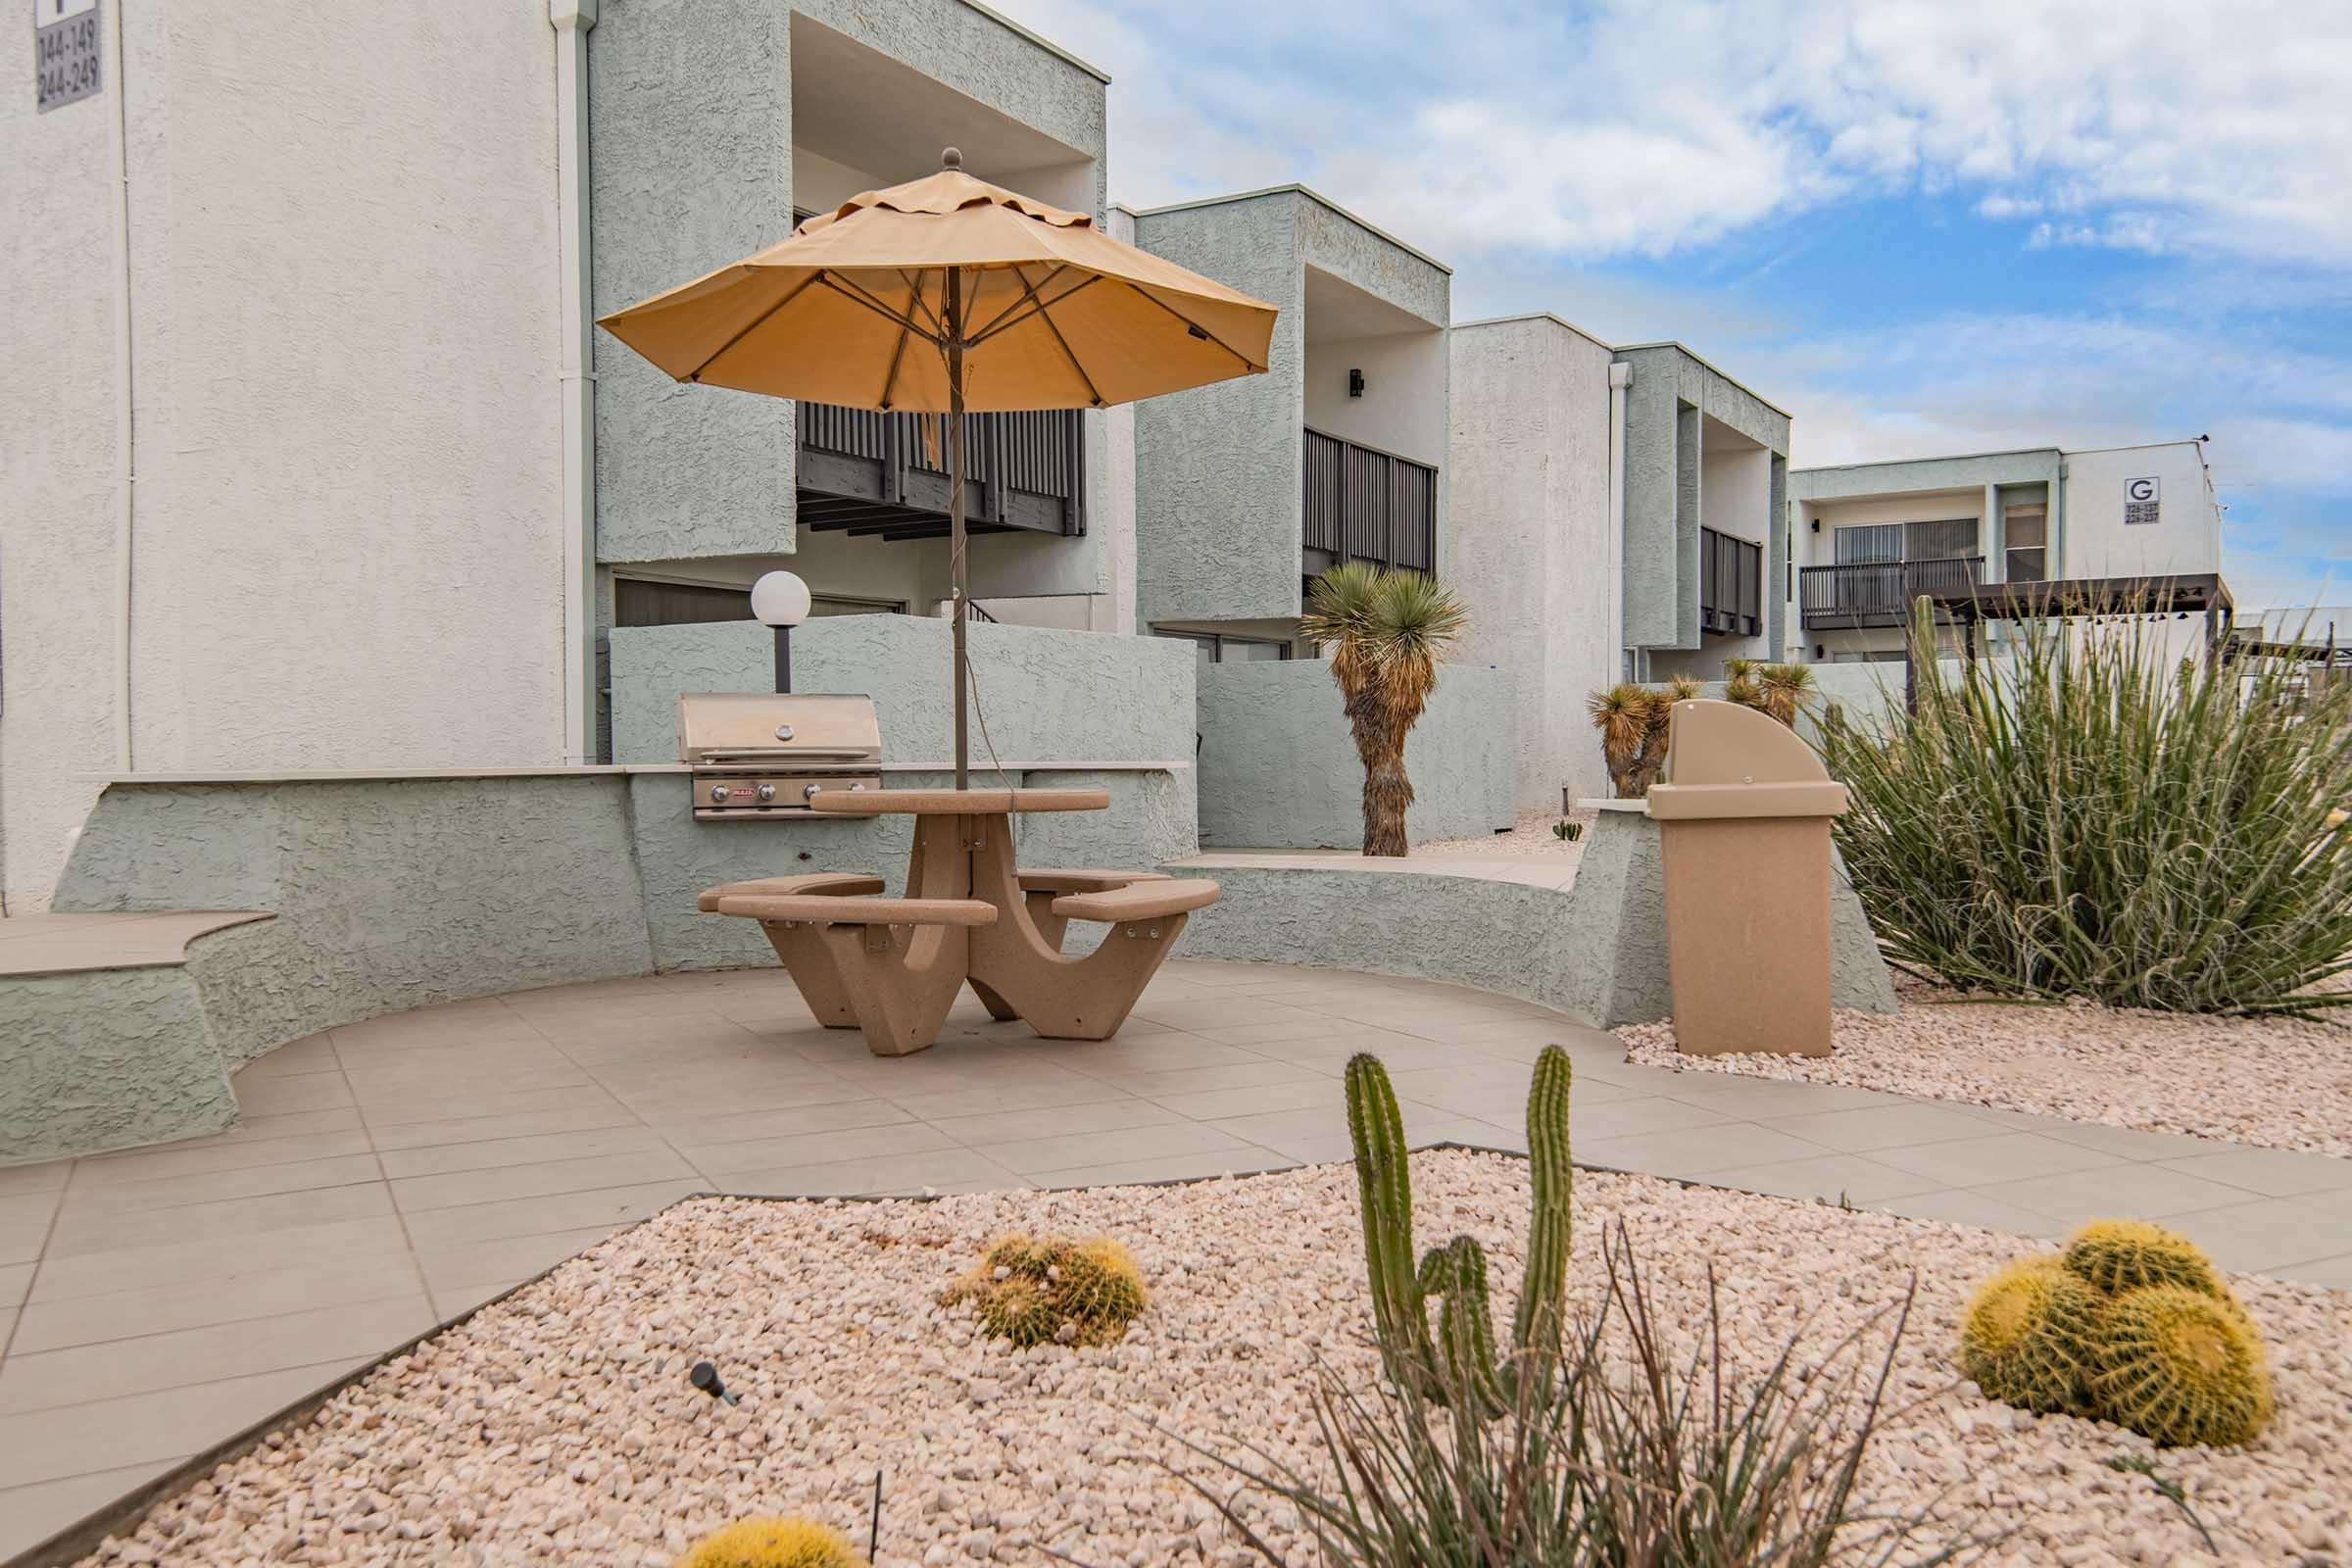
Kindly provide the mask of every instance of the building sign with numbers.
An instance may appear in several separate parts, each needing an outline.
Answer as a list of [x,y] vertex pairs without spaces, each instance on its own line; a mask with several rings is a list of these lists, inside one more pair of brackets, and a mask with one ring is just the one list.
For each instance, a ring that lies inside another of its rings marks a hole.
[[2124,521],[2126,525],[2154,525],[2160,522],[2160,483],[2157,477],[2129,478],[2125,484]]
[[37,111],[45,112],[99,93],[102,87],[99,0],[32,0],[34,15],[34,46]]

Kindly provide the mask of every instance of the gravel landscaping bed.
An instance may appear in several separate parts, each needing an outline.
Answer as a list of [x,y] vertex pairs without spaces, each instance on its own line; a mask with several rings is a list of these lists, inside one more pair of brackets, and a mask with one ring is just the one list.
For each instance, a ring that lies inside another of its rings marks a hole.
[[1619,1028],[1631,1060],[1648,1065],[1843,1085],[2267,1147],[2352,1157],[2352,1027],[2288,1019],[2225,1018],[2111,1008],[2087,1004],[2046,1006],[1953,1001],[1953,993],[1907,980],[1897,986],[1904,1009],[1894,1016],[1842,1010],[1833,1015],[1833,1054],[1826,1057],[1757,1055],[1685,1056],[1675,1052],[1672,1020]]
[[[1317,1362],[1351,1380],[1373,1374],[1352,1171],[1344,1165],[1176,1188],[955,1196],[929,1202],[829,1203],[694,1200],[619,1235],[384,1368],[99,1549],[89,1563],[664,1564],[694,1537],[747,1512],[803,1511],[863,1539],[876,1469],[887,1471],[880,1563],[1049,1562],[1048,1545],[1096,1568],[1251,1561],[1154,1456],[1200,1468],[1153,1422],[1210,1444],[1243,1437],[1299,1456],[1311,1451],[1308,1395]],[[1660,1322],[1696,1323],[1711,1263],[1722,1290],[1726,1342],[1740,1359],[1767,1357],[1808,1312],[1819,1348],[1921,1283],[1889,1419],[1864,1489],[1884,1506],[1911,1507],[1940,1493],[1950,1519],[2014,1534],[1984,1560],[2009,1565],[2211,1561],[2185,1518],[2144,1479],[2103,1466],[2114,1455],[2154,1456],[2235,1562],[2341,1563],[2352,1529],[2352,1296],[2257,1279],[2236,1282],[2272,1348],[2279,1410],[2266,1434],[2244,1451],[2158,1450],[2122,1429],[1989,1405],[1951,1369],[1958,1314],[1974,1282],[2037,1244],[1977,1230],[1629,1176],[1581,1172],[1571,1294],[1586,1308],[1598,1297],[1603,1225],[1630,1225],[1648,1266]],[[944,1309],[935,1298],[996,1235],[1010,1229],[1119,1237],[1141,1261],[1154,1299],[1120,1346],[1013,1352],[976,1337],[969,1305]],[[1498,1303],[1514,1292],[1529,1200],[1521,1161],[1452,1152],[1415,1158],[1420,1237],[1478,1234],[1496,1257]],[[707,1355],[742,1399],[730,1408],[689,1387],[687,1367]],[[1298,1544],[1275,1504],[1250,1513],[1278,1544]]]
[[[1553,831],[1554,824],[1563,818],[1559,812],[1549,811],[1521,815],[1510,830],[1470,839],[1433,841],[1414,847],[1413,855],[1524,856],[1557,858],[1572,866],[1581,858],[1586,843],[1583,837],[1573,841],[1559,839]],[[1566,819],[1582,824],[1589,835],[1598,812],[1582,808],[1568,813]]]

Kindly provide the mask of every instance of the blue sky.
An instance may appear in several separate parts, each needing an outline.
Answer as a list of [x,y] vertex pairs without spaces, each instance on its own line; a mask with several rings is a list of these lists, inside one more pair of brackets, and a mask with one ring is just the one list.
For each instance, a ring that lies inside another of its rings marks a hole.
[[1299,179],[1454,268],[1455,318],[1546,309],[1616,342],[1677,337],[1793,413],[1798,465],[2037,445],[2091,446],[2207,435],[2225,513],[2225,567],[2242,607],[2352,601],[2352,4],[2163,0],[1641,0],[1571,6],[1494,0],[1476,7],[1372,0],[999,0],[1006,13],[1111,73],[1111,196],[1141,206]]

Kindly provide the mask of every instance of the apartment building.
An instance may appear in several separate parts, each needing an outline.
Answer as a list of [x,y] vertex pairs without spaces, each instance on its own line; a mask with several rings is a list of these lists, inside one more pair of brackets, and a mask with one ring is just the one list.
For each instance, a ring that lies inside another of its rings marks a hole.
[[2221,562],[2221,512],[2201,439],[2097,449],[2045,448],[1795,470],[1789,475],[1788,512],[1798,564],[1796,654],[1818,663],[1899,661],[1908,607],[1918,596],[1965,591],[1974,585],[2109,581],[2121,583],[2218,579]]

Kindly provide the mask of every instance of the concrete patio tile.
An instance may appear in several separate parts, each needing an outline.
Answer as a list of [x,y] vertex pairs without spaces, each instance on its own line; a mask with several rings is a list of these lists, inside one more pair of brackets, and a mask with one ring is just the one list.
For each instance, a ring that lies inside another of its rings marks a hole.
[[835,1078],[771,1078],[754,1069],[732,1069],[726,1072],[697,1073],[646,1079],[599,1079],[604,1088],[645,1122],[664,1126],[713,1113],[731,1114],[791,1109],[875,1099],[869,1089]]
[[[1603,1102],[1583,1098],[1571,1091],[1571,1135],[1579,1144],[1729,1124],[1736,1119],[1708,1107],[1658,1097],[1628,1099]],[[1817,1146],[1808,1145],[1802,1153],[1818,1152]],[[1740,1163],[1736,1156],[1725,1163]]]
[[2265,1196],[2282,1197],[2352,1188],[2352,1160],[2291,1151],[2251,1148],[2239,1148],[2162,1161],[2166,1168],[2220,1182]]
[[40,1259],[50,1236],[52,1222],[62,1200],[63,1190],[51,1190],[0,1198],[0,1264],[28,1263]]
[[1975,1189],[1999,1200],[2040,1212],[2073,1226],[2096,1218],[2132,1218],[2162,1219],[2169,1225],[2184,1212],[2245,1202],[2245,1190],[2148,1163],[2129,1162],[2047,1176],[1980,1185]]
[[[1523,1123],[1530,1090],[1532,1067],[1518,1063],[1469,1062],[1453,1068],[1419,1069],[1391,1075],[1397,1095],[1437,1107],[1481,1120],[1499,1120],[1507,1124]],[[1612,1084],[1595,1080],[1574,1083],[1571,1098],[1572,1106],[1592,1107],[1650,1098]]]
[[349,1369],[351,1361],[338,1359],[313,1365],[0,1417],[0,1487],[19,1487],[129,1466],[173,1460],[206,1447],[316,1391]]
[[717,1114],[668,1112],[649,1119],[652,1128],[692,1160],[702,1151],[755,1140],[885,1125],[915,1120],[911,1113],[876,1096],[809,1105]]
[[1028,1185],[1020,1176],[981,1151],[956,1146],[915,1154],[785,1167],[740,1173],[727,1179],[725,1191],[748,1196],[806,1197],[854,1197],[979,1184],[978,1190],[1010,1190]]
[[1608,1050],[1621,1058],[1624,1052],[1623,1043],[1607,1032],[1578,1023],[1546,1016],[1530,1016],[1516,1011],[1498,1011],[1494,1021],[1478,1023],[1446,1036],[1450,1043],[1472,1046],[1488,1046],[1517,1043],[1575,1045],[1583,1045]]
[[1875,1157],[1951,1188],[1971,1188],[2002,1181],[2059,1174],[2124,1162],[2120,1157],[2034,1134],[1994,1134],[1981,1138],[1953,1140],[1911,1148],[1880,1151]]
[[1039,1140],[1069,1135],[1164,1124],[1188,1119],[1177,1112],[1144,1098],[1124,1098],[1074,1104],[934,1119],[929,1123],[965,1146]]
[[2294,1268],[2294,1278],[2299,1281],[2340,1291],[2352,1291],[2352,1251],[2335,1257],[2297,1264]]
[[2335,1259],[2352,1250],[2352,1211],[2338,1212],[2322,1200],[2307,1198],[2274,1198],[2168,1216],[2162,1222],[2203,1247],[2223,1269],[2271,1273],[2310,1261]]
[[532,1040],[540,1037],[529,1021],[499,1004],[454,1012],[432,1009],[386,1015],[328,1031],[339,1056],[348,1049],[368,1053],[437,1047],[476,1041]]
[[[420,1248],[416,1260],[441,1319],[588,1250],[620,1228],[613,1224]],[[471,1298],[453,1306],[456,1298]]]
[[928,1119],[1043,1108],[1131,1098],[1120,1086],[1094,1078],[1072,1075],[1067,1079],[1016,1082],[997,1087],[979,1086],[953,1088],[934,1093],[912,1092],[912,1087],[885,1091],[885,1098],[914,1115]]
[[1875,1206],[1884,1200],[1937,1190],[1932,1181],[1859,1154],[1832,1153],[1779,1162],[1734,1167],[1713,1171],[1705,1179],[1707,1184],[1781,1197]]
[[0,1264],[0,1305],[12,1309],[24,1300],[37,1266],[33,1261]]
[[354,1104],[354,1097],[343,1073],[321,1073],[232,1084],[242,1116],[253,1117],[335,1108]]
[[2072,1228],[2037,1212],[1972,1191],[1946,1189],[1873,1201],[1871,1208],[1901,1216],[1962,1224],[2025,1237],[2057,1240]]
[[1286,1004],[1254,997],[1237,996],[1169,1002],[1147,998],[1136,1007],[1134,1015],[1177,1029],[1267,1023],[1286,1023],[1316,1015]]
[[360,1362],[431,1326],[436,1320],[421,1286],[412,1281],[397,1297],[44,1351],[12,1351],[0,1368],[0,1417],[339,1360]]
[[765,1038],[742,1022],[711,1011],[697,1011],[593,1019],[544,1027],[541,1032],[545,1039],[578,1060],[598,1056],[612,1060],[635,1053],[654,1059],[699,1045],[721,1045],[750,1051]]
[[0,1490],[0,1557],[13,1557],[91,1514],[121,1496],[144,1485],[172,1466],[183,1455],[172,1455],[157,1460]]
[[618,1225],[641,1219],[683,1199],[712,1189],[710,1181],[696,1179],[527,1198],[426,1210],[407,1215],[408,1229],[419,1256],[466,1243]]
[[1164,964],[1160,974],[1170,979],[1210,986],[1228,985],[1265,979],[1269,974],[1269,966],[1233,960],[1173,957]]
[[1123,1036],[1107,1041],[1038,1042],[1038,1057],[1061,1068],[1099,1078],[1116,1071],[1157,1071],[1236,1065],[1269,1060],[1269,1048],[1262,1043],[1244,1046],[1221,1043],[1184,1032],[1170,1031],[1130,1040]]
[[1888,1148],[1907,1147],[1985,1136],[1984,1124],[1970,1116],[1933,1104],[1905,1102],[1797,1115],[1762,1118],[1763,1124],[1837,1150],[1860,1153]]
[[368,1154],[371,1145],[366,1130],[352,1130],[265,1139],[227,1135],[93,1157],[76,1162],[74,1185],[76,1190],[191,1179],[280,1164],[298,1164],[344,1156]]
[[1354,1020],[1317,1015],[1311,1015],[1301,1020],[1204,1027],[1194,1031],[1200,1038],[1230,1046],[1254,1047],[1262,1042],[1285,1043],[1348,1035],[1359,1027]]
[[[1304,1165],[1351,1162],[1355,1152],[1343,1115],[1336,1125],[1313,1112],[1280,1112],[1224,1119],[1211,1125]],[[1439,1144],[1459,1144],[1489,1149],[1523,1150],[1524,1137],[1490,1122],[1446,1114],[1423,1107],[1405,1108],[1405,1136],[1408,1147],[1421,1148]]]
[[1319,1066],[1338,1074],[1356,1054],[1372,1054],[1393,1075],[1426,1069],[1456,1068],[1489,1060],[1459,1047],[1379,1031],[1377,1039],[1360,1036],[1280,1045],[1265,1043],[1253,1048],[1277,1058]]
[[227,1323],[244,1322],[349,1302],[387,1299],[417,1289],[421,1283],[416,1264],[404,1248],[399,1254],[342,1260],[324,1268],[308,1261],[206,1280],[174,1282],[32,1303],[20,1319],[11,1353],[62,1348]]
[[1199,1122],[1170,1123],[1091,1133],[1080,1133],[977,1146],[996,1163],[1025,1177],[1040,1178],[1046,1174],[1111,1163],[1249,1150],[1248,1141]]
[[600,1088],[571,1095],[571,1102],[551,1108],[375,1125],[369,1135],[380,1154],[405,1150],[637,1125],[638,1115]]
[[1809,1141],[1752,1123],[1734,1121],[1630,1136],[1577,1138],[1572,1146],[1577,1161],[1678,1178],[1694,1178],[1720,1170],[1818,1156],[1829,1152]]
[[1158,1104],[1186,1119],[1204,1121],[1313,1108],[1319,1112],[1335,1110],[1345,1121],[1344,1092],[1339,1084],[1324,1077],[1278,1083],[1167,1094],[1155,1097]]
[[542,1133],[388,1151],[378,1156],[385,1176],[396,1179],[623,1153],[669,1147],[660,1132],[645,1125],[629,1124],[611,1127]]
[[34,1164],[0,1167],[0,1198],[18,1197],[57,1191],[65,1187],[75,1161],[69,1159],[61,1159]]
[[438,1088],[445,1092],[476,1091],[497,1093],[554,1087],[587,1080],[578,1065],[546,1040],[415,1051],[392,1062],[368,1061],[347,1064],[343,1071],[363,1107],[373,1098],[391,1098]]
[[663,1180],[697,1178],[701,1173],[675,1151],[664,1145],[633,1152],[405,1178],[391,1182],[392,1198],[404,1214],[525,1198],[598,1191]]
[[279,1046],[241,1068],[236,1075],[238,1083],[257,1081],[269,1078],[337,1071],[341,1065],[328,1034],[320,1033]]
[[712,1185],[730,1185],[737,1173],[790,1166],[804,1166],[914,1154],[955,1147],[957,1141],[926,1121],[906,1120],[898,1122],[762,1138],[695,1148],[692,1160]]
[[1115,1161],[1100,1165],[1060,1170],[1033,1179],[1033,1185],[1048,1190],[1208,1180],[1227,1175],[1240,1176],[1292,1168],[1306,1162],[1266,1150],[1246,1146],[1240,1149],[1202,1152]]
[[[180,1141],[168,1147],[174,1149],[222,1146],[241,1141],[260,1141],[362,1130],[365,1124],[355,1104],[311,1110],[262,1115],[243,1114],[236,1128],[201,1139]],[[87,1157],[106,1160],[130,1157],[155,1151],[130,1151]]]
[[2222,1152],[2233,1147],[2227,1143],[2184,1135],[2119,1127],[2051,1117],[2039,1119],[2038,1133],[2126,1159],[2153,1161],[2194,1157],[2201,1153]]
[[254,1165],[196,1174],[182,1174],[129,1181],[93,1182],[79,1174],[67,1192],[60,1217],[138,1209],[171,1209],[190,1204],[353,1185],[380,1180],[383,1174],[376,1155],[369,1152],[318,1159]]
[[228,1239],[391,1215],[393,1210],[389,1192],[380,1180],[306,1191],[198,1202],[163,1208],[60,1212],[45,1256],[58,1259],[88,1253]]
[[1143,1097],[1311,1080],[1329,1085],[1337,1092],[1338,1070],[1319,1063],[1299,1063],[1266,1057],[1227,1065],[1160,1070],[1117,1070],[1096,1074],[1105,1083]]
[[1907,1103],[1896,1097],[1847,1086],[1780,1081],[1697,1069],[1680,1070],[1626,1063],[1610,1075],[1615,1081],[1656,1084],[1655,1092],[1750,1119]]
[[38,1302],[235,1278],[270,1269],[295,1267],[339,1268],[407,1257],[409,1241],[398,1217],[386,1213],[378,1217],[297,1226],[243,1236],[229,1249],[211,1237],[176,1239],[81,1254],[47,1256],[32,1283],[28,1300]]

